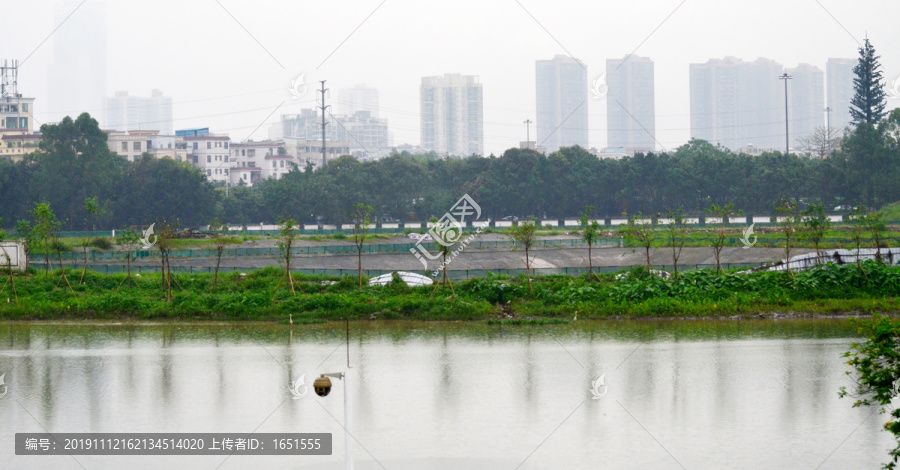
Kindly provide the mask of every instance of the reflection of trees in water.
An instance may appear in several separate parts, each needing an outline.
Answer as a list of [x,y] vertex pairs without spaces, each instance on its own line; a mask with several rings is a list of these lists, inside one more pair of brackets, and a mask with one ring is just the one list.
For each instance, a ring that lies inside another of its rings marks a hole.
[[440,374],[439,386],[434,388],[435,400],[439,404],[437,412],[443,415],[450,414],[455,415],[458,405],[459,394],[454,385],[454,375],[453,358],[448,336],[445,331],[441,339],[440,352],[438,359]]
[[174,345],[175,339],[175,333],[173,328],[167,328],[162,331],[161,340],[160,362],[161,378],[159,385],[160,389],[160,395],[164,403],[168,405],[171,394],[174,387],[172,370],[173,366],[172,356],[173,352],[169,349]]
[[[534,405],[534,401],[536,392],[535,371],[535,359],[532,341],[532,332],[528,331],[526,335],[524,347],[524,358],[523,362],[524,368],[524,384],[523,389],[525,393],[525,402],[529,405]],[[533,413],[536,411],[533,406],[528,407]]]

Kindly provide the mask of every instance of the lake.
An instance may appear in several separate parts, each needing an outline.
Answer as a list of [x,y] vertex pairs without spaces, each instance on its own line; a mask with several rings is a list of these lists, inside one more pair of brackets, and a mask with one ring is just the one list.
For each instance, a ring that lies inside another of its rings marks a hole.
[[[351,451],[356,469],[782,469],[877,469],[887,461],[893,438],[881,428],[886,418],[868,409],[852,409],[852,398],[838,399],[839,387],[852,384],[842,355],[855,339],[855,327],[846,320],[609,321],[540,326],[522,326],[452,323],[349,323]],[[323,399],[310,390],[319,373],[340,371],[347,366],[346,325],[188,324],[106,324],[0,323],[0,371],[9,390],[0,400],[0,467],[7,469],[344,469],[345,449],[343,381],[334,379],[332,393]],[[144,432],[333,433],[333,454],[324,456],[15,456],[13,436],[17,433]],[[302,396],[295,400],[290,383],[305,378]]]

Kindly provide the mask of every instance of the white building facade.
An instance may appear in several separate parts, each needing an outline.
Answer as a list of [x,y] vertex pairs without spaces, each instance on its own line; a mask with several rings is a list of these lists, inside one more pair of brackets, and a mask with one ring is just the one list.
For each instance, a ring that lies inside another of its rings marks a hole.
[[609,59],[606,63],[606,78],[608,89],[606,100],[607,112],[607,146],[611,148],[622,148],[629,154],[654,151],[656,146],[655,123],[655,92],[654,63],[650,58],[631,55],[621,59]]
[[171,97],[164,96],[160,90],[153,89],[150,97],[129,96],[127,91],[116,92],[115,96],[106,99],[106,119],[103,127],[122,131],[135,129],[144,130],[157,130],[164,135],[171,135],[173,131],[173,109]]
[[452,73],[441,76],[423,77],[420,88],[421,131],[421,144],[427,149],[436,151],[440,155],[462,156],[483,155],[484,151],[483,123],[483,87],[476,76]]
[[853,121],[850,112],[851,101],[854,93],[854,77],[853,69],[857,63],[856,59],[834,58],[829,58],[826,64],[826,105],[831,110],[827,118],[832,128],[842,131]]
[[587,68],[578,60],[568,56],[558,55],[550,60],[538,60],[535,65],[536,105],[536,139],[537,145],[544,147],[552,153],[562,147],[579,146],[588,149],[588,100]]
[[223,135],[211,135],[184,137],[188,161],[206,173],[208,179],[215,182],[229,182],[231,168],[230,159],[230,137]]

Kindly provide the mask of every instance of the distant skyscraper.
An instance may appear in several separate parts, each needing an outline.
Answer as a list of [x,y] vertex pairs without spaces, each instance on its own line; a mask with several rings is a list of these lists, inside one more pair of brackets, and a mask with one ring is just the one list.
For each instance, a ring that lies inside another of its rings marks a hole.
[[852,120],[849,109],[854,90],[853,80],[854,76],[853,69],[858,61],[854,59],[831,58],[827,60],[826,71],[827,89],[826,98],[827,106],[831,109],[830,116],[830,126],[841,131],[850,124]]
[[83,112],[88,112],[102,124],[105,118],[102,113],[106,96],[107,66],[107,43],[105,2],[88,2],[81,6],[75,1],[67,1],[58,4],[53,27],[62,24],[52,35],[54,58],[49,70],[47,107],[50,121],[59,121],[63,117],[69,115],[74,119]]
[[352,116],[359,111],[368,111],[371,117],[378,117],[379,99],[378,89],[373,87],[368,87],[362,84],[353,87],[340,89],[338,93],[338,99],[335,106],[336,110],[335,114],[340,114],[348,116]]
[[421,126],[421,142],[424,147],[442,154],[462,156],[483,155],[484,150],[483,135],[483,90],[477,76],[471,76],[456,74],[446,74],[442,77],[423,77],[420,90]]
[[654,151],[655,147],[655,105],[654,82],[654,62],[646,57],[631,56],[620,59],[608,59],[606,63],[607,109],[608,147],[623,147],[627,153]]
[[824,77],[822,70],[809,64],[801,64],[794,68],[785,71],[794,78],[788,82],[790,133],[790,147],[799,148],[800,140],[812,134],[815,129],[823,127],[825,123],[824,110],[825,106]]
[[578,145],[588,150],[588,102],[587,68],[576,59],[562,55],[557,55],[551,60],[536,60],[536,132],[536,141],[538,146],[543,147],[552,152],[564,147]]
[[703,64],[690,64],[691,137],[722,145],[733,150],[750,145],[765,148],[781,148],[784,144],[784,107],[783,84],[777,77],[783,73],[783,67],[774,61],[761,58],[753,62],[748,62],[732,57],[721,59],[712,59]]
[[161,91],[154,89],[149,97],[143,97],[129,96],[127,91],[116,92],[115,96],[106,100],[106,121],[102,124],[104,128],[122,131],[141,130],[157,130],[163,135],[172,135],[173,129],[173,118],[172,99],[163,95]]

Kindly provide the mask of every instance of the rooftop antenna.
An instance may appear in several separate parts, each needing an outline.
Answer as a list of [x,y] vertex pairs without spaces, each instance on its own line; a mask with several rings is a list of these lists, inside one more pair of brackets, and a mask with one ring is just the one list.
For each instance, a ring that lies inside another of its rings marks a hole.
[[18,98],[17,85],[17,77],[19,61],[15,59],[11,61],[11,66],[9,60],[3,59],[2,64],[0,67],[0,98],[8,99],[9,97]]

